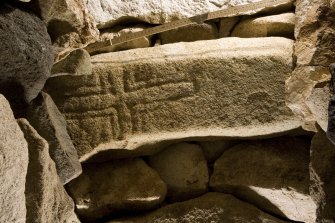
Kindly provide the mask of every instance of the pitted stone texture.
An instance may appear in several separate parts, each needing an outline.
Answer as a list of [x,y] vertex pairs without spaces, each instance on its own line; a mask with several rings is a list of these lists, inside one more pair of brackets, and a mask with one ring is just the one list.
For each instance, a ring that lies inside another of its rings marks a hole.
[[25,186],[28,163],[28,146],[23,134],[13,115],[8,102],[1,94],[0,97],[0,186],[0,222],[26,223]]
[[231,36],[238,37],[260,37],[277,36],[288,37],[293,38],[294,34],[295,17],[294,13],[283,13],[283,14],[247,19],[239,23],[234,29]]
[[[130,20],[138,20],[153,24],[160,24],[187,17],[193,16],[218,10],[231,6],[250,3],[259,1],[257,0],[204,0],[200,1],[196,0],[187,0],[183,1],[175,0],[158,1],[154,0],[141,0],[137,1],[127,0],[87,0],[87,7],[89,11],[93,16],[98,24],[98,28],[105,28],[114,25],[115,23]],[[272,10],[283,7],[281,4],[280,6],[257,10],[257,11],[266,10]],[[292,5],[293,1],[288,4],[284,4],[284,6]],[[250,14],[256,12],[248,12]]]
[[188,26],[182,27],[165,32],[159,34],[159,38],[160,38],[162,44],[174,43],[179,42],[191,42],[200,40],[204,40],[217,39],[218,37],[218,29],[215,23],[203,23],[199,24],[193,24]]
[[29,102],[36,97],[43,87],[47,78],[50,76],[50,71],[53,61],[51,41],[44,24],[37,16],[6,5],[1,1],[0,10],[0,53],[0,93],[4,94],[11,103],[13,107],[20,106],[25,102],[23,101]]
[[285,221],[280,220],[261,211],[252,205],[239,200],[231,195],[216,193],[208,193],[198,198],[182,202],[171,204],[146,215],[127,219],[121,219],[108,222],[111,223],[163,223],[178,223],[182,222],[193,223],[204,223],[208,222],[213,223],[222,223],[226,222],[243,223],[247,222],[250,223],[284,223]]
[[[200,41],[189,43],[168,44],[157,47],[97,55],[92,57],[93,75],[62,75],[53,77],[48,80],[45,89],[50,93],[56,104],[67,120],[68,130],[81,159],[85,160],[101,151],[116,152],[123,151],[140,153],[137,155],[152,154],[161,143],[185,138],[214,137],[218,136],[240,138],[255,137],[283,133],[299,127],[300,123],[285,104],[285,80],[292,72],[292,49],[293,41],[283,38],[224,38],[218,40]],[[106,153],[103,158],[109,157]]]
[[83,169],[83,174],[68,184],[68,191],[75,201],[78,215],[81,219],[88,221],[93,221],[105,217],[119,215],[126,211],[126,213],[147,210],[156,207],[164,200],[166,193],[166,186],[157,173],[152,169],[139,157],[134,159],[120,160],[111,162],[86,164]]
[[56,167],[49,154],[49,148],[48,144],[25,119],[19,119],[18,122],[24,134],[24,136],[28,143],[29,157],[28,171],[26,179],[26,187],[25,192],[26,196],[27,218],[26,223],[44,223],[51,222],[74,223],[80,223],[74,211],[74,203],[65,190],[57,174]]
[[212,163],[218,159],[223,153],[225,151],[237,144],[239,142],[236,140],[218,140],[214,141],[200,141],[199,143],[202,149],[205,156],[205,157],[209,163]]
[[166,148],[162,151],[150,157],[149,158],[149,165],[156,170],[162,179],[167,185],[168,190],[167,195],[168,199],[172,201],[179,201],[193,198],[207,192],[209,179],[207,164],[201,148],[199,145],[186,143],[177,143]]
[[307,138],[283,137],[281,138],[271,139],[259,141],[247,141],[237,145],[223,153],[222,157],[215,162],[214,168],[214,172],[210,180],[210,185],[214,191],[219,191],[233,194],[238,197],[255,205],[259,208],[268,212],[296,221],[300,221],[308,223],[315,222],[316,216],[316,206],[309,194],[309,143]]
[[59,111],[57,107],[54,103],[52,99],[48,94],[42,92],[30,105],[27,114],[28,119],[30,122],[43,138],[47,140],[49,144],[49,151],[50,155],[56,164],[57,171],[62,183],[65,184],[76,177],[81,174],[82,170],[79,160],[77,152],[68,134],[66,127],[66,122],[63,116]]

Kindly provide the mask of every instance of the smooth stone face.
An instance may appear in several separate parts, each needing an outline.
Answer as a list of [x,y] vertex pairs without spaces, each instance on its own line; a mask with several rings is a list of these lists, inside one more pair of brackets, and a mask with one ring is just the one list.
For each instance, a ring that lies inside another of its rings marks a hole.
[[[70,135],[82,161],[102,151],[115,152],[123,151],[130,152],[138,152],[137,155],[152,154],[163,143],[187,138],[214,137],[249,138],[283,133],[299,127],[300,123],[285,104],[285,81],[292,71],[292,41],[284,38],[260,38],[254,39],[225,38],[217,40],[201,41],[189,43],[170,44],[157,47],[97,55],[92,57],[93,75],[61,75],[50,78],[47,83],[45,89],[51,95],[61,112],[65,115]],[[112,157],[105,154],[102,158]]]
[[49,148],[48,144],[25,119],[19,119],[18,122],[24,134],[24,136],[28,143],[29,157],[28,171],[26,179],[26,187],[25,192],[26,196],[27,218],[27,223],[40,222],[51,222],[74,223],[80,223],[74,211],[74,203],[65,190],[57,174],[56,167],[49,154]]
[[223,153],[225,151],[232,147],[238,143],[238,141],[234,140],[217,140],[215,141],[202,141],[198,142],[200,145],[202,149],[206,159],[209,163],[212,163],[218,159]]
[[166,148],[162,151],[150,157],[149,158],[149,165],[156,170],[162,179],[167,185],[168,190],[167,194],[168,200],[177,201],[193,198],[207,192],[209,179],[207,165],[206,161],[200,146],[195,144],[183,143],[177,143]]
[[182,27],[165,32],[159,34],[159,38],[160,38],[162,44],[174,43],[179,42],[191,42],[201,40],[207,40],[214,39],[218,38],[218,29],[214,23],[203,23],[199,24],[193,24],[188,26]]
[[25,102],[29,102],[36,97],[43,87],[47,78],[50,76],[50,71],[53,60],[51,41],[44,23],[36,16],[5,4],[1,2],[0,13],[0,53],[0,93],[4,94],[14,108],[19,107]]
[[26,223],[25,186],[28,163],[28,146],[23,134],[13,115],[8,102],[1,94],[0,97],[0,186],[0,222],[5,222]]
[[220,19],[219,32],[219,37],[221,38],[230,36],[232,31],[237,23],[240,21],[240,17],[227,17],[229,18],[224,18]]
[[83,221],[92,221],[103,217],[116,216],[125,213],[148,210],[157,206],[164,200],[166,193],[166,186],[157,173],[152,169],[139,157],[134,159],[121,160],[99,164],[97,163],[84,165],[83,174],[78,178],[68,184],[68,190],[70,194],[75,201],[78,215]]
[[[259,0],[204,0],[200,1],[196,0],[183,0],[185,1],[173,0],[160,1],[150,0],[141,0],[137,1],[127,0],[87,0],[87,6],[88,10],[97,22],[99,28],[105,28],[114,25],[115,23],[130,20],[138,20],[153,24],[160,24],[169,22],[174,20],[206,13],[213,11],[219,10],[226,7],[256,2]],[[271,8],[257,10],[257,11],[264,10],[273,10],[279,7],[269,7]],[[248,12],[252,14],[256,12]],[[291,5],[292,3],[287,4]]]
[[260,37],[277,36],[288,37],[293,38],[294,34],[295,17],[294,13],[283,13],[283,14],[247,19],[239,23],[234,29],[231,36],[238,37]]
[[82,171],[77,152],[68,134],[66,127],[66,122],[63,116],[59,111],[57,107],[54,103],[52,99],[47,93],[41,92],[41,94],[31,103],[29,107],[27,116],[32,125],[44,139],[46,139],[49,144],[49,152],[51,157],[56,164],[57,171],[62,183],[65,184],[80,175]]
[[315,222],[316,214],[316,206],[309,194],[309,144],[308,139],[289,137],[284,137],[280,138],[259,141],[247,141],[237,145],[225,152],[215,163],[214,168],[214,172],[210,180],[210,185],[214,191],[220,191],[233,194],[239,198],[255,205],[263,210],[295,221],[310,222]]
[[200,222],[203,223],[207,222],[214,223],[232,222],[237,223],[243,223],[247,222],[254,223],[264,222],[271,223],[284,223],[285,221],[280,220],[261,211],[254,206],[237,199],[231,195],[218,193],[208,193],[200,197],[188,201],[171,204],[146,215],[127,219],[120,219],[108,222],[109,223],[145,223],[152,222],[156,223],[163,222],[170,223],[189,222],[196,223]]

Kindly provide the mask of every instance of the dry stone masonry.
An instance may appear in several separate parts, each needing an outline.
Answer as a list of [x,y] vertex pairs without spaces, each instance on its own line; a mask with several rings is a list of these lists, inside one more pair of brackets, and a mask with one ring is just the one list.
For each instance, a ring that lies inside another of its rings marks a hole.
[[256,2],[260,0],[138,0],[3,0],[0,6],[0,223],[218,223],[282,223],[287,222],[320,223],[335,223],[335,185],[334,104],[328,105],[329,99],[334,97],[335,51],[335,0],[289,0],[285,3],[223,18],[195,22],[191,25],[102,48],[88,44],[142,31],[168,22],[238,5]]

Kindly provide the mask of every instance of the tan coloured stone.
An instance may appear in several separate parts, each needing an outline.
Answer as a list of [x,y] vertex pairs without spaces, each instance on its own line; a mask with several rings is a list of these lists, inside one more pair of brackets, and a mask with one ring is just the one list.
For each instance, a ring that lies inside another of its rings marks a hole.
[[208,222],[213,223],[223,223],[227,222],[242,223],[284,223],[285,221],[280,220],[261,211],[252,205],[239,200],[231,195],[216,193],[208,193],[200,197],[190,200],[184,202],[180,202],[168,205],[151,213],[142,216],[129,218],[130,219],[121,219],[108,222],[109,223],[178,223],[182,222],[193,223],[204,223]]
[[57,171],[62,183],[65,184],[80,175],[82,171],[81,165],[79,161],[77,152],[68,134],[66,127],[66,122],[63,116],[59,111],[57,107],[54,103],[52,99],[48,94],[42,92],[30,105],[28,109],[27,116],[31,124],[39,133],[42,137],[48,141],[50,147],[49,151],[50,155],[56,164]]
[[167,195],[168,199],[174,201],[179,201],[193,198],[207,192],[209,179],[207,165],[206,161],[200,146],[195,144],[183,143],[177,143],[166,148],[162,151],[150,157],[149,158],[149,165],[156,170],[162,179],[167,185],[168,190]]
[[310,176],[311,182],[310,191],[311,195],[317,204],[317,218],[316,222],[319,223],[329,222],[330,223],[334,222],[335,216],[335,195],[334,191],[335,185],[335,169],[334,165],[335,161],[335,146],[328,139],[325,132],[320,128],[319,131],[313,138],[311,147],[310,168]]
[[247,19],[242,21],[236,26],[232,32],[231,36],[238,37],[258,37],[277,36],[288,37],[293,38],[294,34],[295,17],[294,13],[283,13],[283,14],[267,16],[255,18]]
[[230,35],[236,24],[240,21],[240,17],[227,17],[229,18],[224,18],[220,19],[219,32],[219,37],[221,38],[230,36]]
[[209,163],[213,163],[215,161],[221,156],[223,152],[232,147],[238,143],[238,141],[234,140],[217,140],[215,141],[200,141],[199,143],[207,160]]
[[210,180],[210,185],[214,191],[219,191],[233,194],[239,198],[255,205],[259,208],[273,214],[296,221],[311,223],[315,222],[316,216],[316,206],[309,194],[309,139],[290,137],[283,137],[281,138],[271,139],[259,141],[247,141],[237,145],[223,153],[222,157],[215,162],[214,168],[214,172]]
[[191,42],[200,40],[204,40],[217,39],[218,37],[218,28],[217,28],[215,23],[202,23],[200,24],[193,24],[188,26],[182,27],[165,32],[159,34],[159,38],[161,39],[161,43],[164,44],[180,42]]
[[97,55],[92,57],[93,66],[93,75],[66,75],[54,76],[48,80],[45,88],[50,94],[61,112],[65,115],[70,135],[82,161],[101,152],[106,151],[102,158],[115,157],[118,152],[137,152],[137,155],[151,154],[164,143],[185,138],[213,137],[250,138],[283,133],[300,127],[300,123],[285,104],[285,91],[284,82],[292,70],[292,41],[284,38],[258,38],[252,39],[224,38],[218,40],[200,41],[189,43],[168,44],[157,47]]
[[57,174],[55,163],[52,160],[49,155],[49,148],[48,144],[25,119],[19,119],[18,122],[24,134],[24,136],[28,143],[29,157],[28,171],[26,179],[26,187],[25,192],[26,196],[27,218],[26,223],[45,223],[49,222],[74,223],[80,223],[74,211],[74,204],[73,202],[66,192]]
[[100,218],[110,216],[117,216],[125,212],[129,212],[133,213],[137,211],[144,211],[155,207],[161,203],[164,199],[166,194],[166,186],[157,173],[152,169],[139,157],[134,159],[122,160],[97,164],[88,164],[84,165],[84,170],[81,176],[68,184],[68,191],[75,201],[78,215],[81,219],[88,221],[93,221]]
[[68,73],[82,75],[87,75],[92,74],[92,66],[90,56],[88,52],[86,50],[82,49],[78,49],[73,51],[66,57],[54,64],[51,70],[52,75],[53,74],[64,73]]
[[[138,20],[153,24],[160,24],[169,22],[174,20],[210,12],[233,6],[255,2],[260,0],[204,0],[200,1],[196,0],[183,0],[185,1],[173,0],[160,1],[152,0],[140,0],[136,1],[130,0],[87,0],[87,7],[89,11],[95,19],[99,28],[104,28],[109,27],[117,23],[129,20],[130,21]],[[253,14],[260,11],[271,11],[280,9],[284,7],[285,9],[290,8],[293,2],[293,0],[287,4],[281,4],[281,5],[249,12],[246,14]]]
[[0,94],[0,222],[21,223],[26,223],[25,189],[25,185],[28,163],[28,147],[22,132],[15,119],[13,113],[7,100]]

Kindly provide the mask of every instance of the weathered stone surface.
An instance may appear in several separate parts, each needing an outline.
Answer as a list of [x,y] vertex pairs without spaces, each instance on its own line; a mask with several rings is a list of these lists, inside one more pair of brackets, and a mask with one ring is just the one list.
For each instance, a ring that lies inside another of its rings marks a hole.
[[255,18],[247,19],[240,22],[234,29],[231,36],[240,37],[258,37],[277,36],[288,37],[293,38],[294,34],[295,17],[294,13],[283,13],[283,14],[267,16]]
[[53,74],[64,73],[68,73],[82,75],[87,75],[92,74],[92,68],[91,59],[89,54],[86,50],[82,49],[78,49],[73,51],[68,55],[68,56],[54,64],[51,70],[52,75]]
[[326,132],[329,139],[334,145],[335,143],[335,94],[334,96],[335,88],[335,63],[334,63],[330,65],[329,69],[331,74],[330,87],[331,88],[330,90],[332,94],[332,95],[330,98],[328,108],[328,123]]
[[228,18],[224,18],[220,19],[219,32],[219,37],[221,38],[230,36],[232,31],[237,23],[240,21],[240,17],[226,17]]
[[78,216],[86,221],[93,220],[108,216],[116,216],[128,211],[132,213],[139,211],[147,210],[157,206],[164,200],[166,193],[166,186],[157,173],[152,169],[141,159],[135,158],[136,159],[121,160],[99,164],[85,164],[83,174],[73,181],[68,184],[68,190],[70,194],[75,200]]
[[82,170],[81,165],[79,161],[77,152],[68,134],[66,127],[66,122],[63,116],[59,111],[52,99],[47,93],[41,92],[41,94],[31,103],[29,107],[27,116],[31,124],[39,133],[42,137],[48,141],[49,145],[49,151],[50,155],[56,164],[57,171],[61,181],[65,184],[76,177],[81,174]]
[[330,9],[326,1],[320,0],[297,0],[297,4],[296,11],[298,18],[295,31],[296,40],[295,49],[295,54],[297,58],[297,65],[322,66],[327,66],[334,61],[335,55],[335,45],[333,44],[335,41],[335,11]]
[[165,32],[159,34],[159,38],[161,39],[161,43],[164,44],[180,42],[191,42],[201,40],[207,40],[214,39],[218,38],[218,29],[214,23],[203,23],[199,24],[193,24],[188,26],[182,27]]
[[[48,80],[45,88],[51,95],[59,109],[66,117],[69,132],[81,159],[85,160],[101,151],[115,152],[124,151],[142,151],[142,154],[152,154],[160,143],[186,138],[213,137],[218,136],[223,137],[244,138],[284,133],[300,126],[300,123],[285,104],[285,91],[284,82],[292,70],[292,41],[285,38],[258,38],[252,39],[224,38],[217,40],[199,41],[191,43],[168,44],[157,47],[97,55],[92,57],[93,75],[62,75],[53,77]],[[105,153],[103,158],[109,157]]]
[[28,143],[29,157],[28,172],[27,172],[25,192],[26,196],[27,218],[26,223],[42,223],[51,222],[74,223],[80,223],[74,211],[74,203],[66,192],[57,174],[55,164],[50,157],[48,144],[36,131],[29,123],[26,119],[19,119],[18,121],[25,138]]
[[286,84],[286,98],[287,104],[294,113],[302,118],[304,122],[303,127],[305,130],[312,131],[316,131],[315,123],[318,118],[314,115],[309,106],[307,100],[312,94],[314,88],[319,84],[329,80],[331,76],[327,67],[317,66],[302,66],[295,69],[290,78],[287,79]]
[[0,93],[4,94],[11,104],[23,104],[24,100],[28,102],[35,98],[43,87],[47,78],[50,76],[50,71],[53,61],[51,41],[46,28],[42,21],[37,16],[20,10],[7,5],[1,2],[0,9],[0,68]]
[[26,223],[25,189],[25,185],[28,163],[28,148],[27,143],[24,138],[23,134],[14,117],[9,104],[5,98],[0,94],[0,186],[0,222]]
[[216,193],[208,193],[198,198],[183,202],[174,203],[166,206],[153,212],[143,216],[135,217],[128,219],[121,219],[108,222],[111,223],[149,223],[147,222],[156,223],[177,223],[181,222],[196,223],[206,223],[204,222],[219,223],[227,222],[242,223],[246,222],[255,223],[264,222],[271,223],[281,223],[285,222],[263,212],[251,205],[237,199],[231,195]]
[[193,198],[207,192],[209,179],[207,164],[201,148],[199,145],[186,143],[177,143],[166,148],[162,151],[150,157],[149,158],[149,165],[156,170],[167,186],[167,197],[173,201],[178,201]]
[[[93,16],[98,24],[98,28],[105,28],[114,25],[115,23],[130,20],[138,20],[154,24],[160,24],[170,22],[170,21],[183,18],[197,15],[221,9],[227,7],[259,1],[257,0],[205,0],[201,1],[195,0],[184,0],[186,1],[172,0],[165,1],[145,0],[135,1],[129,0],[87,0],[87,7],[89,11]],[[284,7],[281,5],[276,7],[272,7],[263,10],[272,10],[279,7]],[[291,3],[283,5],[293,5]],[[251,14],[256,12],[250,12]]]
[[223,153],[222,157],[215,162],[214,168],[214,172],[210,180],[210,185],[214,191],[219,191],[233,194],[238,197],[255,205],[259,208],[268,212],[297,221],[307,222],[310,223],[315,222],[316,214],[316,206],[309,194],[309,141],[303,138],[283,137],[280,138],[257,141],[244,142],[234,147]]
[[215,141],[200,141],[199,143],[202,149],[205,156],[205,157],[209,163],[213,163],[215,161],[221,156],[223,152],[232,147],[238,143],[238,141],[234,140],[217,140]]

